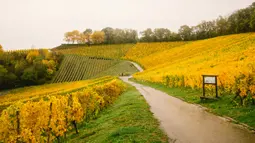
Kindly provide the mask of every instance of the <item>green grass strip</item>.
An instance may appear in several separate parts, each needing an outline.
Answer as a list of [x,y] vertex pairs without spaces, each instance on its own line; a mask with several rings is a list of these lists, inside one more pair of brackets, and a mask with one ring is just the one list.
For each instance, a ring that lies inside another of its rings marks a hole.
[[150,87],[151,87],[162,91],[170,95],[178,98],[182,100],[190,103],[197,104],[201,105],[207,108],[209,112],[211,112],[217,115],[222,116],[229,117],[235,120],[234,123],[243,123],[249,125],[247,126],[251,126],[247,128],[254,130],[255,126],[255,106],[251,105],[241,106],[236,103],[238,101],[233,101],[234,95],[226,95],[220,96],[220,100],[211,100],[201,101],[199,96],[203,95],[201,91],[193,90],[190,88],[171,88],[161,84],[144,81],[140,81],[133,79],[130,80]]
[[155,119],[150,111],[149,107],[144,98],[140,94],[134,87],[128,85],[128,90],[118,98],[113,105],[109,107],[100,113],[98,118],[87,123],[81,124],[79,129],[80,133],[77,135],[73,132],[69,134],[68,138],[68,142],[77,142],[75,143],[84,142],[102,143],[106,142],[117,143],[123,142],[127,143],[132,142],[146,142],[155,143],[168,142],[168,138],[164,132],[159,128],[159,122]]

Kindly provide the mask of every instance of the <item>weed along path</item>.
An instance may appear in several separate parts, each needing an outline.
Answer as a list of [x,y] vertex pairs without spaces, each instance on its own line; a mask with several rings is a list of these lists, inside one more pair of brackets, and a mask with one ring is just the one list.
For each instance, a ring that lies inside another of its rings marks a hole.
[[171,140],[170,141],[178,143],[255,143],[255,134],[251,133],[245,129],[240,128],[239,126],[229,122],[226,122],[224,118],[219,117],[213,114],[207,112],[200,107],[192,104],[187,103],[181,100],[171,96],[163,92],[128,80],[132,76],[128,77],[120,77],[123,81],[132,85],[142,94],[148,103],[151,107],[151,111],[153,112],[155,117],[160,121],[161,126]]

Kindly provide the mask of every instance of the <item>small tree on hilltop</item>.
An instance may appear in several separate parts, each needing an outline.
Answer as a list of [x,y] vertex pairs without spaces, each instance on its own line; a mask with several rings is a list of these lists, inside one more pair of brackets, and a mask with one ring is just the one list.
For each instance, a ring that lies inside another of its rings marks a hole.
[[101,31],[95,31],[91,36],[91,38],[94,44],[100,44],[104,42],[105,38],[105,33]]
[[3,51],[3,48],[1,44],[0,45],[0,53],[4,52]]
[[91,42],[90,38],[91,40],[92,31],[93,33],[92,29],[86,29],[83,33],[83,34],[85,38],[86,43],[89,45]]

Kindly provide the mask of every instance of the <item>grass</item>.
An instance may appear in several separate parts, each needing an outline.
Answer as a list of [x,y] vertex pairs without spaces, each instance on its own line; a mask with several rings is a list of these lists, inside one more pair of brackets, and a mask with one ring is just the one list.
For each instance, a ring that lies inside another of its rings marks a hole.
[[80,125],[79,132],[78,136],[74,133],[70,133],[68,137],[68,142],[73,142],[77,143],[82,142],[89,142],[98,143],[107,142],[114,143],[112,142],[118,143],[123,142],[127,143],[132,142],[146,142],[155,143],[168,142],[168,138],[164,132],[159,128],[159,122],[155,119],[150,111],[149,107],[145,100],[135,88],[129,85],[127,91],[118,98],[113,105],[109,107],[100,113],[98,118],[89,122],[84,124],[84,123]]
[[110,76],[118,76],[122,74],[125,75],[130,75],[134,73],[138,72],[138,69],[131,63],[127,61],[122,61],[117,64],[113,66],[98,74],[94,77],[92,78],[107,76],[105,75]]
[[89,79],[107,69],[121,62],[120,60],[114,60],[106,58],[86,57],[87,56],[73,55],[65,55],[60,67],[56,75],[55,76],[52,81],[53,83],[66,82],[84,80]]
[[233,101],[234,95],[225,95],[220,97],[220,99],[216,100],[209,100],[201,101],[199,96],[203,95],[201,91],[193,90],[189,88],[171,88],[161,84],[157,83],[153,83],[145,81],[139,81],[134,79],[130,79],[133,81],[162,91],[170,95],[178,98],[190,103],[202,105],[208,109],[208,111],[218,115],[221,116],[229,117],[235,120],[234,123],[243,123],[249,125],[247,126],[251,126],[247,128],[254,130],[255,126],[255,105],[251,105],[243,106],[238,105],[234,102]]

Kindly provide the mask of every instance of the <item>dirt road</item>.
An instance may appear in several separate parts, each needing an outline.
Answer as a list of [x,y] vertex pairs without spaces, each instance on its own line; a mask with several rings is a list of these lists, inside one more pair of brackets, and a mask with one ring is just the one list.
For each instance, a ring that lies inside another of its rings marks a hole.
[[[174,139],[176,143],[255,143],[255,134],[253,134],[244,129],[242,129],[233,123],[227,122],[222,118],[212,114],[205,111],[201,108],[195,105],[187,103],[174,97],[170,96],[165,93],[158,90],[129,81],[127,79],[131,77],[121,77],[122,80],[136,87],[139,92],[144,96],[148,103],[151,107],[151,111],[153,112],[155,117],[159,120],[162,128],[167,134],[169,138]],[[170,142],[174,142],[171,139]]]

